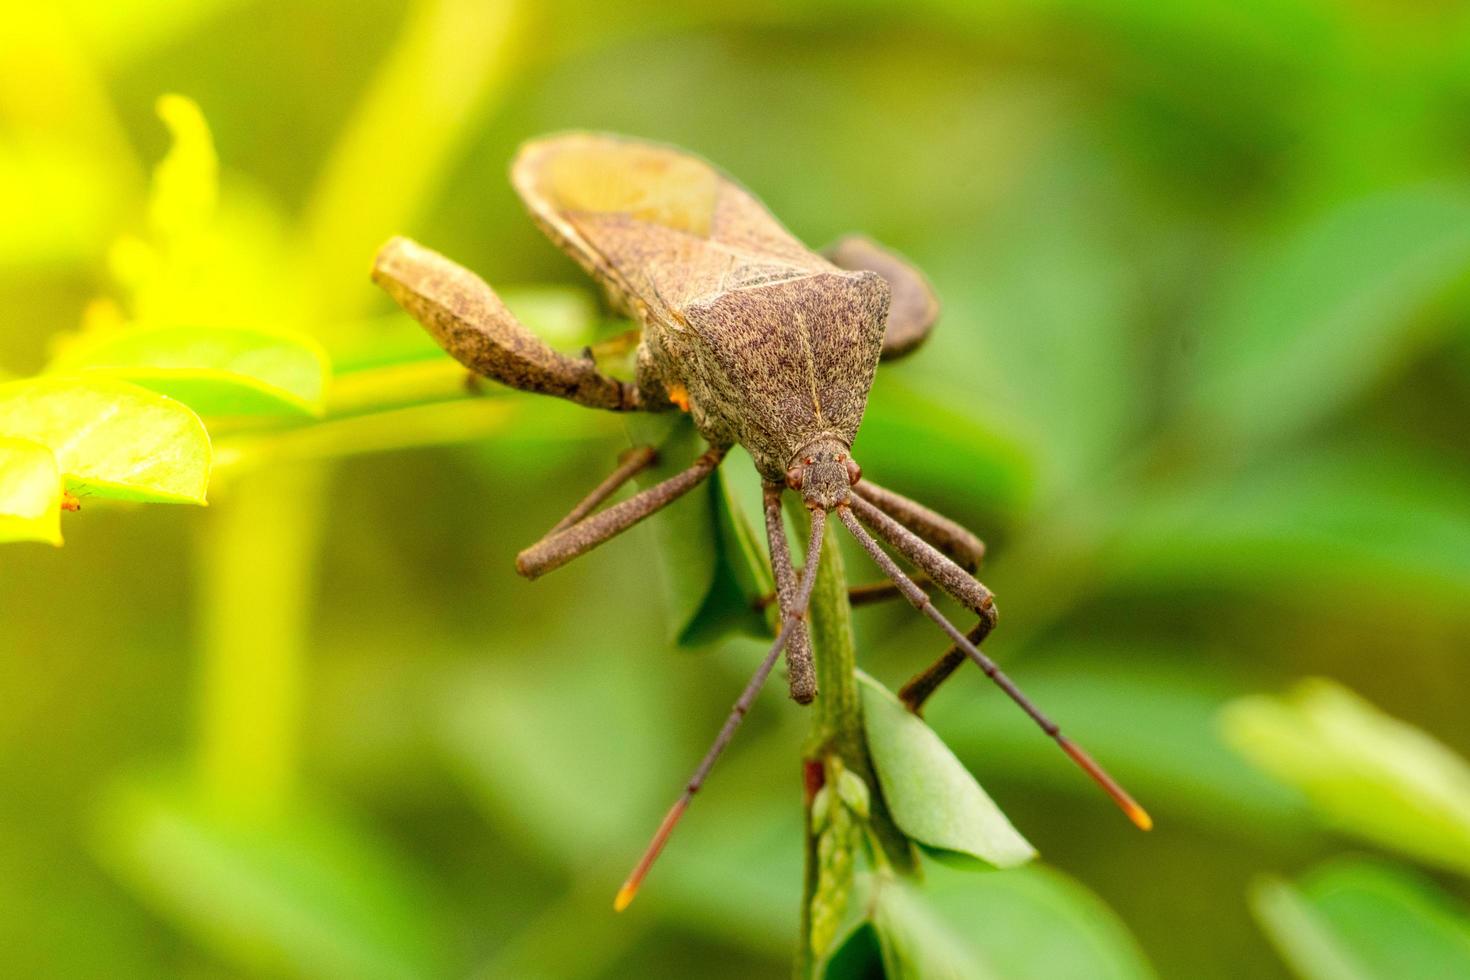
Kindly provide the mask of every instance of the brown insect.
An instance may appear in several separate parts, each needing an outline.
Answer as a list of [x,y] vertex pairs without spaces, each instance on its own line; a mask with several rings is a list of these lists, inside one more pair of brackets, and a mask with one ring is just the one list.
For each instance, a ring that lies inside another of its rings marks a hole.
[[[379,253],[372,276],[458,360],[479,374],[522,390],[554,395],[594,408],[618,411],[688,411],[710,448],[686,470],[598,513],[597,507],[656,458],[652,448],[636,449],[549,533],[517,557],[518,572],[533,579],[602,544],[702,484],[736,442],[748,449],[763,479],[765,522],[781,618],[775,641],[617,898],[616,908],[625,908],[678,820],[739,725],[784,648],[792,698],[806,704],[817,695],[805,617],[818,565],[827,514],[833,511],[902,595],[950,636],[953,646],[900,692],[915,712],[964,659],[972,660],[1120,805],[1138,827],[1149,829],[1151,819],[1111,777],[1040,712],[978,647],[995,625],[996,612],[990,591],[971,575],[985,551],[975,534],[913,501],[865,480],[851,453],[878,362],[907,354],[924,342],[938,317],[938,302],[924,276],[901,259],[863,238],[846,238],[818,255],[791,236],[748,191],[701,159],[672,148],[615,136],[573,133],[540,139],[522,147],[510,172],[513,184],[541,229],[601,284],[614,308],[634,319],[642,330],[632,383],[604,374],[592,358],[557,354],[520,323],[480,277],[403,237],[390,240]],[[865,525],[980,619],[967,635],[956,628],[875,540]],[[798,582],[782,521],[781,494],[787,488],[800,493],[811,517],[806,567]]]

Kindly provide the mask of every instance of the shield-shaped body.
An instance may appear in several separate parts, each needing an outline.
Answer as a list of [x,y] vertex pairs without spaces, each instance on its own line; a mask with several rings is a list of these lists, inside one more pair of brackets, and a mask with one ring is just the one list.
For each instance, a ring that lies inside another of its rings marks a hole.
[[743,444],[766,478],[779,481],[795,456],[813,442],[837,440],[849,448],[856,436],[881,351],[890,287],[879,274],[841,270],[794,239],[751,194],[703,160],[672,148],[610,136],[576,133],[547,138],[525,145],[512,168],[512,182],[542,229],[603,285],[613,305],[636,319],[642,327],[639,387],[686,403],[703,435],[715,445]]

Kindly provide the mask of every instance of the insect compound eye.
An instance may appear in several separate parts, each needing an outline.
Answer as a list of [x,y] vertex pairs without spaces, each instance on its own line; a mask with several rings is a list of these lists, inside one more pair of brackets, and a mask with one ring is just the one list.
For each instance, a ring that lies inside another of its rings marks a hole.
[[802,489],[802,484],[803,470],[799,467],[793,467],[787,471],[786,476],[787,483],[790,488],[798,491]]
[[848,477],[849,485],[855,485],[860,481],[862,473],[861,467],[856,461],[849,458],[846,461],[846,469]]

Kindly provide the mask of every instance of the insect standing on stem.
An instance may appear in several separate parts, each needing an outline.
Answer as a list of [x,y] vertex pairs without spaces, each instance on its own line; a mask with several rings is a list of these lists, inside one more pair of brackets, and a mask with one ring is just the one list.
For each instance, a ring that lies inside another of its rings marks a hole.
[[[518,572],[535,579],[596,547],[700,486],[737,442],[749,451],[763,480],[764,515],[780,613],[779,633],[708,751],[617,897],[616,908],[626,907],[673,828],[732,736],[784,649],[792,699],[806,704],[818,695],[805,620],[828,516],[832,512],[880,567],[893,589],[938,625],[954,645],[900,693],[914,712],[966,658],[974,662],[1145,830],[1151,819],[1113,779],[1030,702],[979,648],[997,621],[991,592],[973,576],[984,547],[972,533],[917,503],[863,479],[852,449],[878,363],[910,353],[926,339],[938,316],[938,302],[924,277],[900,258],[863,238],[846,238],[818,255],[796,240],[741,186],[698,158],[673,148],[607,135],[572,133],[536,140],[522,147],[511,170],[513,184],[542,230],[602,285],[613,307],[635,320],[641,330],[633,382],[605,375],[592,358],[559,355],[520,323],[481,279],[442,256],[401,237],[390,240],[377,256],[373,277],[458,360],[478,374],[526,391],[555,395],[594,408],[616,411],[687,411],[710,448],[687,469],[601,512],[597,507],[656,459],[647,446],[626,453],[617,469],[544,537],[517,556]],[[980,618],[967,634],[955,628],[869,532],[869,528],[938,586]],[[792,563],[780,507],[785,489],[799,493],[812,519],[806,566],[799,579]]]

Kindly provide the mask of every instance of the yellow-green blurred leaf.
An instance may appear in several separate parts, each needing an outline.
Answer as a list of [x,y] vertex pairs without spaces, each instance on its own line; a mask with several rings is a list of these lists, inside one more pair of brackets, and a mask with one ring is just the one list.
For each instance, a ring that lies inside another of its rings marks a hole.
[[1452,900],[1427,879],[1394,866],[1359,860],[1342,860],[1317,869],[1295,886],[1276,878],[1263,879],[1251,890],[1251,908],[1260,924],[1295,973],[1305,980],[1396,980],[1403,977],[1470,977],[1470,910]]
[[888,807],[897,826],[913,840],[928,847],[968,855],[998,867],[1011,867],[1030,861],[1036,853],[943,742],[919,717],[906,710],[893,695],[866,674],[859,675],[868,748]]
[[0,436],[0,541],[32,540],[61,545],[60,520],[60,506],[62,483],[55,456],[46,446],[27,440]]
[[209,437],[200,418],[184,404],[126,382],[108,379],[48,377],[0,384],[0,434],[34,441],[50,448],[69,487],[83,495],[147,501],[204,503],[210,470],[211,450]]
[[85,372],[119,377],[180,400],[204,416],[225,416],[288,414],[321,415],[329,370],[326,355],[315,341],[304,335],[232,328],[165,326],[109,331],[96,336],[82,335],[49,368],[54,373]]
[[1382,712],[1347,689],[1323,678],[1302,682],[1287,699],[1256,695],[1235,701],[1226,708],[1222,719],[1227,740],[1254,764],[1284,782],[1302,789],[1324,823],[1338,830],[1444,868],[1470,875],[1470,764],[1429,735]]
[[125,194],[126,179],[106,162],[73,146],[27,133],[28,138],[0,141],[0,214],[5,215],[4,234],[0,236],[0,269],[25,269],[90,261],[103,249]]
[[208,126],[198,105],[183,95],[167,94],[158,99],[155,110],[171,132],[172,144],[166,156],[155,168],[149,214],[151,226],[164,242],[173,247],[184,246],[202,231],[213,216],[218,194],[218,161]]

